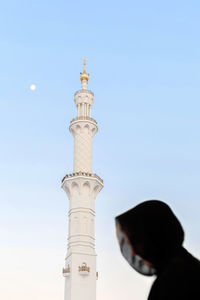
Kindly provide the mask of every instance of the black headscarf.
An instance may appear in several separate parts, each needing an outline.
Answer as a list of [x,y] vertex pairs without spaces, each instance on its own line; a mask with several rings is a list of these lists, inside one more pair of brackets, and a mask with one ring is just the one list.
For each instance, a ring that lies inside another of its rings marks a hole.
[[161,201],[155,200],[150,200],[142,203],[122,214],[116,217],[116,221],[120,224],[121,229],[126,233],[136,253],[146,260],[152,263],[158,271],[162,269],[169,259],[175,255],[181,248],[184,238],[184,231],[179,221],[167,204]]

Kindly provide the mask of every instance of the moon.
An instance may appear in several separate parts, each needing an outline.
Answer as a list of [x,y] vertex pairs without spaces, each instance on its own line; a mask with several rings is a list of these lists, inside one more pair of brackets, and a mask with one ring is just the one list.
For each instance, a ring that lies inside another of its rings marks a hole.
[[36,89],[36,85],[35,84],[31,84],[30,86],[30,90],[35,91]]

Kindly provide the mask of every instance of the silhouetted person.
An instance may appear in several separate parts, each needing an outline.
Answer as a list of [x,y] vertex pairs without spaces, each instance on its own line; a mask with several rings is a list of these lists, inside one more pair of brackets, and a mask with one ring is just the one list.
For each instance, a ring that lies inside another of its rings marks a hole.
[[163,202],[156,200],[150,200],[142,203],[122,214],[116,217],[116,229],[121,251],[123,255],[132,267],[140,273],[147,276],[156,275],[157,277],[153,284],[149,295],[148,300],[200,300],[200,262],[183,248],[184,232],[180,223],[168,205]]

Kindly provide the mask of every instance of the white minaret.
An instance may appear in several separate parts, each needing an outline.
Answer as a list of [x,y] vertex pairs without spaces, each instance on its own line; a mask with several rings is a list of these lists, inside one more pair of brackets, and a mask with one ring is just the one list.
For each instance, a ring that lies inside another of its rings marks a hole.
[[86,73],[86,63],[84,58],[84,69],[80,76],[81,84],[82,89],[76,92],[74,96],[74,100],[77,110],[77,117],[71,121],[69,129],[74,138],[74,166],[73,173],[65,176],[62,181],[62,187],[65,191],[69,199],[69,214],[68,247],[63,274],[65,278],[65,291],[64,300],[96,300],[96,282],[98,275],[96,268],[95,235],[95,198],[103,186],[103,180],[98,176],[92,172],[92,139],[98,128],[97,123],[91,116],[91,110],[94,100],[94,94],[86,88],[90,75]]

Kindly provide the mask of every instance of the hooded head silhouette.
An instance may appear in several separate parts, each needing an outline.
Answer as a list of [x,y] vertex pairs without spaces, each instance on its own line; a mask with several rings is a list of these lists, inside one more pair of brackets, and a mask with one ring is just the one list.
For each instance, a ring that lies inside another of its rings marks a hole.
[[157,273],[166,265],[170,258],[177,254],[182,246],[184,238],[184,231],[179,221],[167,204],[158,200],[150,200],[142,203],[115,218],[117,224],[119,224],[121,231],[127,236],[129,241],[133,248],[135,253],[143,259],[151,263],[156,270]]

